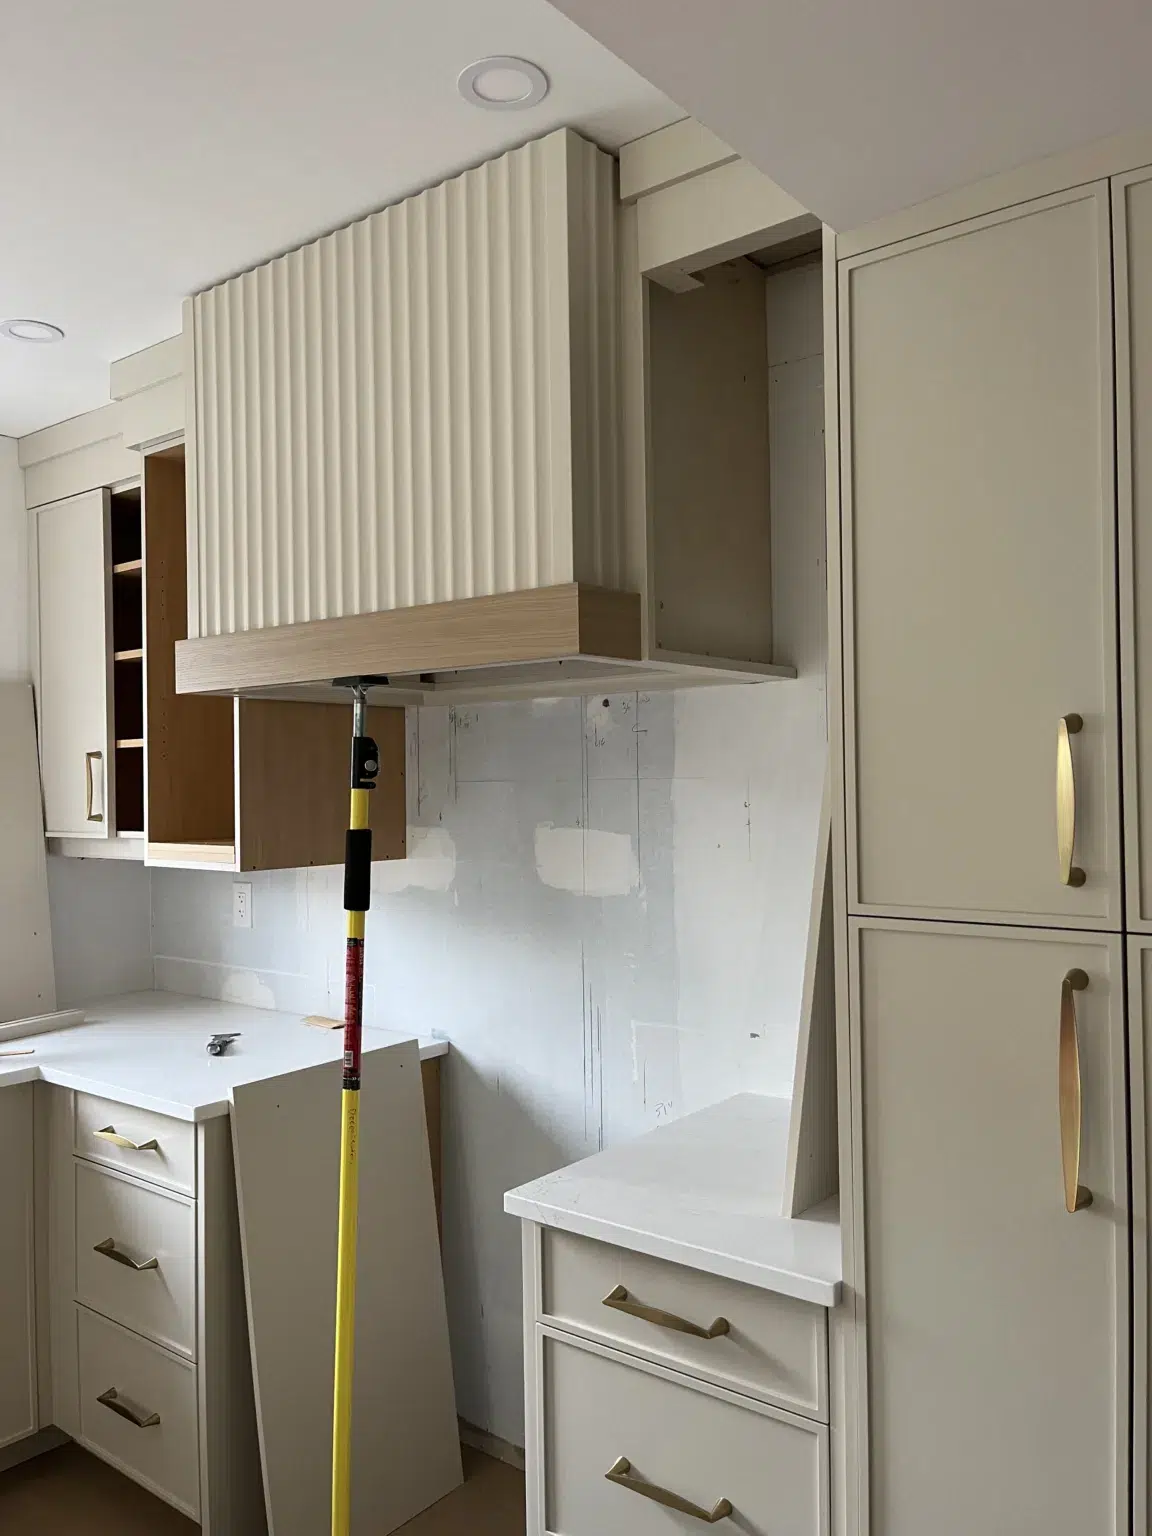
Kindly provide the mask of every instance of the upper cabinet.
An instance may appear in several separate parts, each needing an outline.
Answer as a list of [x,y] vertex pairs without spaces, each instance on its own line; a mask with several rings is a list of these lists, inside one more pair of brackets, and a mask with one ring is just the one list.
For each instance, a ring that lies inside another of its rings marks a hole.
[[97,490],[43,506],[34,515],[35,549],[39,578],[36,630],[39,657],[38,732],[47,835],[105,839],[113,834],[115,817],[112,773],[113,699],[110,650],[112,604],[110,496],[108,490]]
[[[614,160],[565,128],[192,298],[184,310],[189,362],[189,639],[178,648],[177,685],[182,692],[253,691],[370,672],[410,699],[488,697],[693,680],[756,681],[791,673],[774,662],[771,628],[764,273],[731,267],[738,241],[698,252],[709,279],[683,278],[683,304],[660,288],[649,310],[644,260],[685,263],[683,219],[649,258],[634,206],[620,207]],[[768,214],[816,239],[817,222],[777,192]],[[738,200],[726,215],[735,228],[749,213]],[[715,219],[696,244],[715,239]]]
[[1128,928],[1152,933],[1152,508],[1152,166],[1113,179],[1113,218],[1117,323],[1116,374],[1120,407],[1117,420],[1119,515],[1121,571],[1121,629],[1125,763],[1125,814]]
[[844,540],[848,900],[855,912],[1107,928],[1121,921],[1111,283],[1108,184],[1101,181],[869,252],[840,263],[842,489]]

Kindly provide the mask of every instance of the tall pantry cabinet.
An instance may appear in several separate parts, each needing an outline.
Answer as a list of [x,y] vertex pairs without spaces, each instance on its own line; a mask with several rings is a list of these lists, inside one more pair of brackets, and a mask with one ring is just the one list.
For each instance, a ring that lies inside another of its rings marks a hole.
[[1139,737],[1152,700],[1152,175],[1148,170],[942,218],[890,243],[858,241],[838,263],[841,604],[844,774],[841,880],[846,916],[851,1195],[863,1460],[857,1526],[875,1536],[1085,1536],[1145,1530],[1146,1253],[1132,1261],[1133,1232],[1143,1241],[1143,1077],[1128,1065],[1142,1065],[1139,999],[1145,960],[1125,954],[1126,924],[1152,936],[1152,756]]

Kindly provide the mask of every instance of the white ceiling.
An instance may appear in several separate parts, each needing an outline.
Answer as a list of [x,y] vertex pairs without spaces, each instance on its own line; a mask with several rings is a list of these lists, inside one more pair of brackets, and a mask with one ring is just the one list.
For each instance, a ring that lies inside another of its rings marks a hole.
[[987,175],[1118,132],[1152,127],[1152,5],[1140,0],[753,0],[552,0],[555,5],[649,78],[826,222],[841,231]]
[[[0,318],[35,317],[61,324],[68,338],[57,345],[23,345],[0,338],[0,434],[16,436],[107,402],[108,362],[178,332],[182,296],[563,123],[573,124],[609,148],[682,117],[683,112],[542,0],[198,0],[195,5],[162,0],[39,0],[5,7],[4,82],[0,97],[0,172],[5,190],[0,252]],[[551,75],[552,93],[539,107],[523,112],[484,112],[461,101],[454,84],[461,69],[482,56],[503,53],[529,58]]]

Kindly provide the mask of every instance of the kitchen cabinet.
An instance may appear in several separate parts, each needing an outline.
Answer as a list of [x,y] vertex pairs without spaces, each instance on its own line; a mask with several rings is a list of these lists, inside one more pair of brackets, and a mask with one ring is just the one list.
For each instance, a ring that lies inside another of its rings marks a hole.
[[[183,447],[170,445],[142,456],[142,485],[91,491],[35,510],[36,533],[37,690],[40,756],[47,834],[72,853],[141,857],[151,865],[242,871],[337,864],[343,860],[351,706],[328,699],[291,700],[177,697],[175,685],[175,645],[187,632],[185,472]],[[406,846],[404,709],[373,708],[368,723],[380,749],[380,771],[372,802],[375,859],[404,857]]]
[[1113,212],[1116,327],[1117,426],[1120,557],[1121,644],[1125,758],[1124,805],[1128,928],[1135,932],[1152,933],[1152,565],[1152,166],[1113,179]]
[[851,922],[853,1092],[861,1112],[857,1195],[865,1230],[865,1261],[858,1277],[868,1345],[871,1529],[886,1536],[967,1536],[976,1529],[1030,1536],[1128,1531],[1129,1307],[1123,958],[1119,937],[1031,930],[859,919]]
[[843,535],[847,898],[854,912],[1108,929],[1121,922],[1111,287],[1108,184],[1100,181],[912,238],[841,262],[839,273]]
[[0,1102],[0,1220],[3,1241],[0,1245],[0,1450],[34,1433],[40,1427],[36,1348],[34,1216],[34,1123],[33,1084],[21,1084],[4,1093]]
[[112,600],[110,492],[97,489],[43,506],[34,514],[38,592],[37,614],[39,747],[47,835],[107,839],[115,830],[115,802],[112,776],[113,700],[110,653]]

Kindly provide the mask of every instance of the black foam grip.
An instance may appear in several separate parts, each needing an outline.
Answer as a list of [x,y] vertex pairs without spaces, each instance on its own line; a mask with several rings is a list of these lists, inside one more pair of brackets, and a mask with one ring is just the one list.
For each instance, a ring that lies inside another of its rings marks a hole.
[[346,840],[344,894],[344,910],[349,911],[368,911],[370,906],[370,878],[372,834],[370,829],[347,829]]

